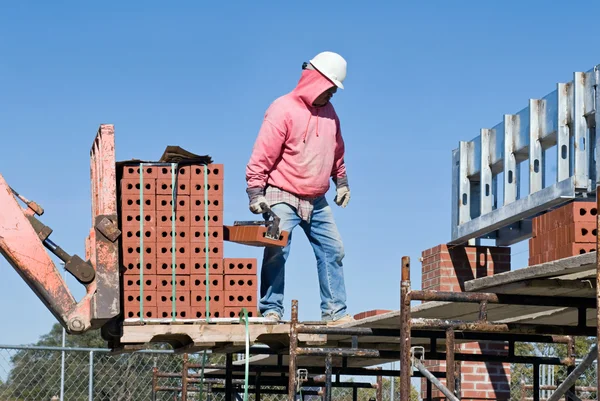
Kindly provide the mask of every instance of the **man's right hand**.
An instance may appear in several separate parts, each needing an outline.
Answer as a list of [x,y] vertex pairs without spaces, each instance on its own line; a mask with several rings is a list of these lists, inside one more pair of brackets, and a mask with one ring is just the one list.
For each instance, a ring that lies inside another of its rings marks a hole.
[[268,205],[267,201],[264,195],[264,188],[248,188],[246,191],[248,195],[249,199],[249,208],[252,213],[257,214],[261,214],[266,212],[263,207],[262,204]]

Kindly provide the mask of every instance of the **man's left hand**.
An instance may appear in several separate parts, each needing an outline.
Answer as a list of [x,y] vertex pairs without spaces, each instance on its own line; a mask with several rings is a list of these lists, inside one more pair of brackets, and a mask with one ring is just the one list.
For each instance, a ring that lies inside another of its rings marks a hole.
[[339,206],[343,208],[345,208],[349,202],[350,198],[350,191],[348,187],[346,186],[342,186],[337,188],[337,193],[335,199],[334,197],[334,202]]

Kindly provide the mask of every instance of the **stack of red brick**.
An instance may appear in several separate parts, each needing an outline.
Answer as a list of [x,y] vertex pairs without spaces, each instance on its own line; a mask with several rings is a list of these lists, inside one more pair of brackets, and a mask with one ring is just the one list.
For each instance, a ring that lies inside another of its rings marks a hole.
[[534,265],[595,251],[596,247],[597,227],[597,210],[595,202],[583,201],[576,201],[568,204],[533,219],[533,235],[529,242],[529,265]]
[[[140,166],[124,166],[120,181],[120,207],[121,229],[123,233],[122,249],[123,305],[126,319],[139,317],[143,306],[143,318],[172,318],[175,306],[175,317],[183,319],[207,318],[207,301],[211,318],[239,316],[242,308],[246,308],[251,316],[256,316],[256,259],[223,259],[223,164],[180,166],[173,177],[170,165],[144,165],[143,177],[139,175]],[[208,255],[209,282],[206,275]],[[143,274],[139,271],[143,259]],[[173,192],[173,181],[177,188]],[[206,236],[210,239],[206,247]],[[140,196],[141,185],[144,190]],[[173,300],[173,288],[176,296]]]

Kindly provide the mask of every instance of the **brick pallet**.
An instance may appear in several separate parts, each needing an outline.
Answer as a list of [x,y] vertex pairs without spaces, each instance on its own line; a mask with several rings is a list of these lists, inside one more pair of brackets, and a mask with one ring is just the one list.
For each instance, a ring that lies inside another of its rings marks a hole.
[[596,251],[597,225],[597,210],[595,202],[583,201],[576,201],[537,217],[533,219],[533,230],[532,237],[529,241],[529,266]]
[[250,317],[256,316],[256,300],[257,288],[256,259],[241,259],[223,258],[223,178],[224,172],[222,164],[179,166],[174,175],[170,165],[145,164],[141,177],[139,165],[123,166],[119,183],[120,193],[120,225],[123,233],[121,270],[125,319],[140,318],[141,310],[145,319],[206,319],[208,303],[210,318],[233,317],[240,316],[242,308],[246,308]]

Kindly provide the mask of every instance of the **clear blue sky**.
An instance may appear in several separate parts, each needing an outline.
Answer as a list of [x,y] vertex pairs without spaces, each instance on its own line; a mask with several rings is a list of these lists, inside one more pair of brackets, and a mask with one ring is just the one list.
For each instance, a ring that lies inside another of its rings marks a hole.
[[[158,159],[166,145],[176,144],[197,153],[208,153],[225,166],[225,222],[250,218],[245,191],[244,169],[264,112],[272,100],[292,89],[299,78],[301,63],[322,50],[339,51],[348,61],[346,88],[334,97],[347,147],[347,161],[352,197],[348,209],[333,207],[346,247],[345,269],[350,312],[399,308],[400,259],[405,254],[412,258],[413,287],[420,287],[420,251],[450,240],[451,151],[461,140],[470,139],[501,121],[502,114],[516,112],[528,104],[528,98],[540,97],[555,89],[556,83],[570,80],[574,71],[586,71],[600,61],[593,42],[598,28],[582,19],[600,13],[600,5],[587,1],[553,6],[541,1],[388,2],[387,6],[372,2],[242,2],[142,1],[119,2],[31,1],[0,4],[0,171],[13,187],[45,206],[43,221],[55,230],[51,238],[67,250],[84,256],[84,240],[90,229],[89,150],[99,123],[115,123],[118,159]],[[54,319],[3,258],[0,262],[0,343],[31,343],[48,330]],[[298,230],[287,269],[286,305],[299,298],[302,319],[319,319],[319,300],[314,255],[304,236]],[[261,257],[261,250],[230,244],[226,248],[227,256]],[[515,246],[519,268],[526,262],[526,245]]]

